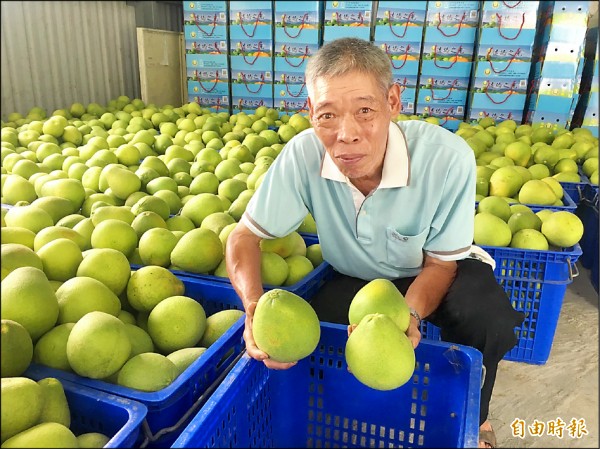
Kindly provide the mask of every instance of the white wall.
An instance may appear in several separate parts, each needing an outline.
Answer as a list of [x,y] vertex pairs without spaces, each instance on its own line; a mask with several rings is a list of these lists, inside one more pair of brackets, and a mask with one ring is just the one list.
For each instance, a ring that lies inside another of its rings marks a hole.
[[140,86],[137,47],[136,26],[151,26],[155,22],[157,28],[167,22],[181,26],[180,5],[164,2],[97,1],[1,1],[1,103],[0,110],[3,120],[11,111],[25,114],[34,106],[45,108],[48,114],[57,109],[68,107],[75,102],[87,103],[96,102],[106,106],[108,101],[121,95],[127,95],[131,98],[140,98]]

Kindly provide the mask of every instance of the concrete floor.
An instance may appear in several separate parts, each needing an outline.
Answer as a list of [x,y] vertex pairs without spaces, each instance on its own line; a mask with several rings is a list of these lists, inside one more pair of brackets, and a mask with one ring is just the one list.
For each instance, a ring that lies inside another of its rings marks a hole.
[[[598,338],[599,316],[599,298],[590,281],[590,271],[585,269],[578,263],[579,274],[567,288],[549,358],[545,365],[536,365],[520,362],[502,361],[499,366],[496,383],[490,407],[490,419],[497,435],[498,446],[507,448],[544,447],[599,448],[599,381],[598,377],[599,343]],[[559,423],[559,418],[565,422],[562,439],[549,428],[548,423]],[[525,423],[525,433],[522,438],[515,434],[511,425],[516,420],[516,428]],[[570,435],[567,428],[574,417],[576,425],[575,431],[579,430],[581,436]],[[536,431],[530,432],[529,427],[534,428],[536,420],[545,423],[545,428],[536,435]]]

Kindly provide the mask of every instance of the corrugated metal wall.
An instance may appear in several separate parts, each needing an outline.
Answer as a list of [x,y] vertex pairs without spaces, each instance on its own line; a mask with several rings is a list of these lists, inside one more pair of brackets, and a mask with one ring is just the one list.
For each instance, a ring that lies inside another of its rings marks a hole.
[[112,99],[120,95],[127,95],[132,98],[139,98],[140,90],[136,26],[182,31],[181,5],[167,2],[95,1],[86,2],[74,1],[29,1],[7,2],[2,1],[1,6],[1,112],[3,119],[11,112],[27,113],[34,106],[45,108],[49,114],[56,109],[68,107],[76,101],[85,104],[96,102],[105,105]]

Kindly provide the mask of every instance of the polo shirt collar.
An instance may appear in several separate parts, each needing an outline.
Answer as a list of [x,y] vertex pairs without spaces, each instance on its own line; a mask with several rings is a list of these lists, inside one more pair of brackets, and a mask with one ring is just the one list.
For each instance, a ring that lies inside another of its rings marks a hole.
[[[384,161],[382,179],[378,188],[390,188],[407,186],[409,183],[409,157],[405,138],[399,126],[395,122],[390,122],[389,128],[388,139]],[[321,174],[323,178],[341,182],[349,182],[344,174],[338,168],[335,164],[329,153],[325,152],[322,163]]]

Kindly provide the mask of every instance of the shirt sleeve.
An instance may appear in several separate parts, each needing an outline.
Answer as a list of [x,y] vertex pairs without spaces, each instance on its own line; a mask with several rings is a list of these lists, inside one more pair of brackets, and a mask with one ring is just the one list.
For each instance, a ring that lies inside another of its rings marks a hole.
[[304,199],[306,190],[305,182],[303,182],[301,173],[303,161],[300,155],[300,147],[297,141],[291,140],[285,147],[267,171],[262,182],[249,202],[241,220],[252,232],[263,238],[273,238],[284,237],[297,229],[305,218],[308,212]]
[[424,247],[425,251],[429,256],[448,261],[463,259],[470,254],[473,240],[476,173],[476,165],[473,153],[468,151],[455,159],[451,165],[443,190],[442,198],[433,219],[430,232]]

